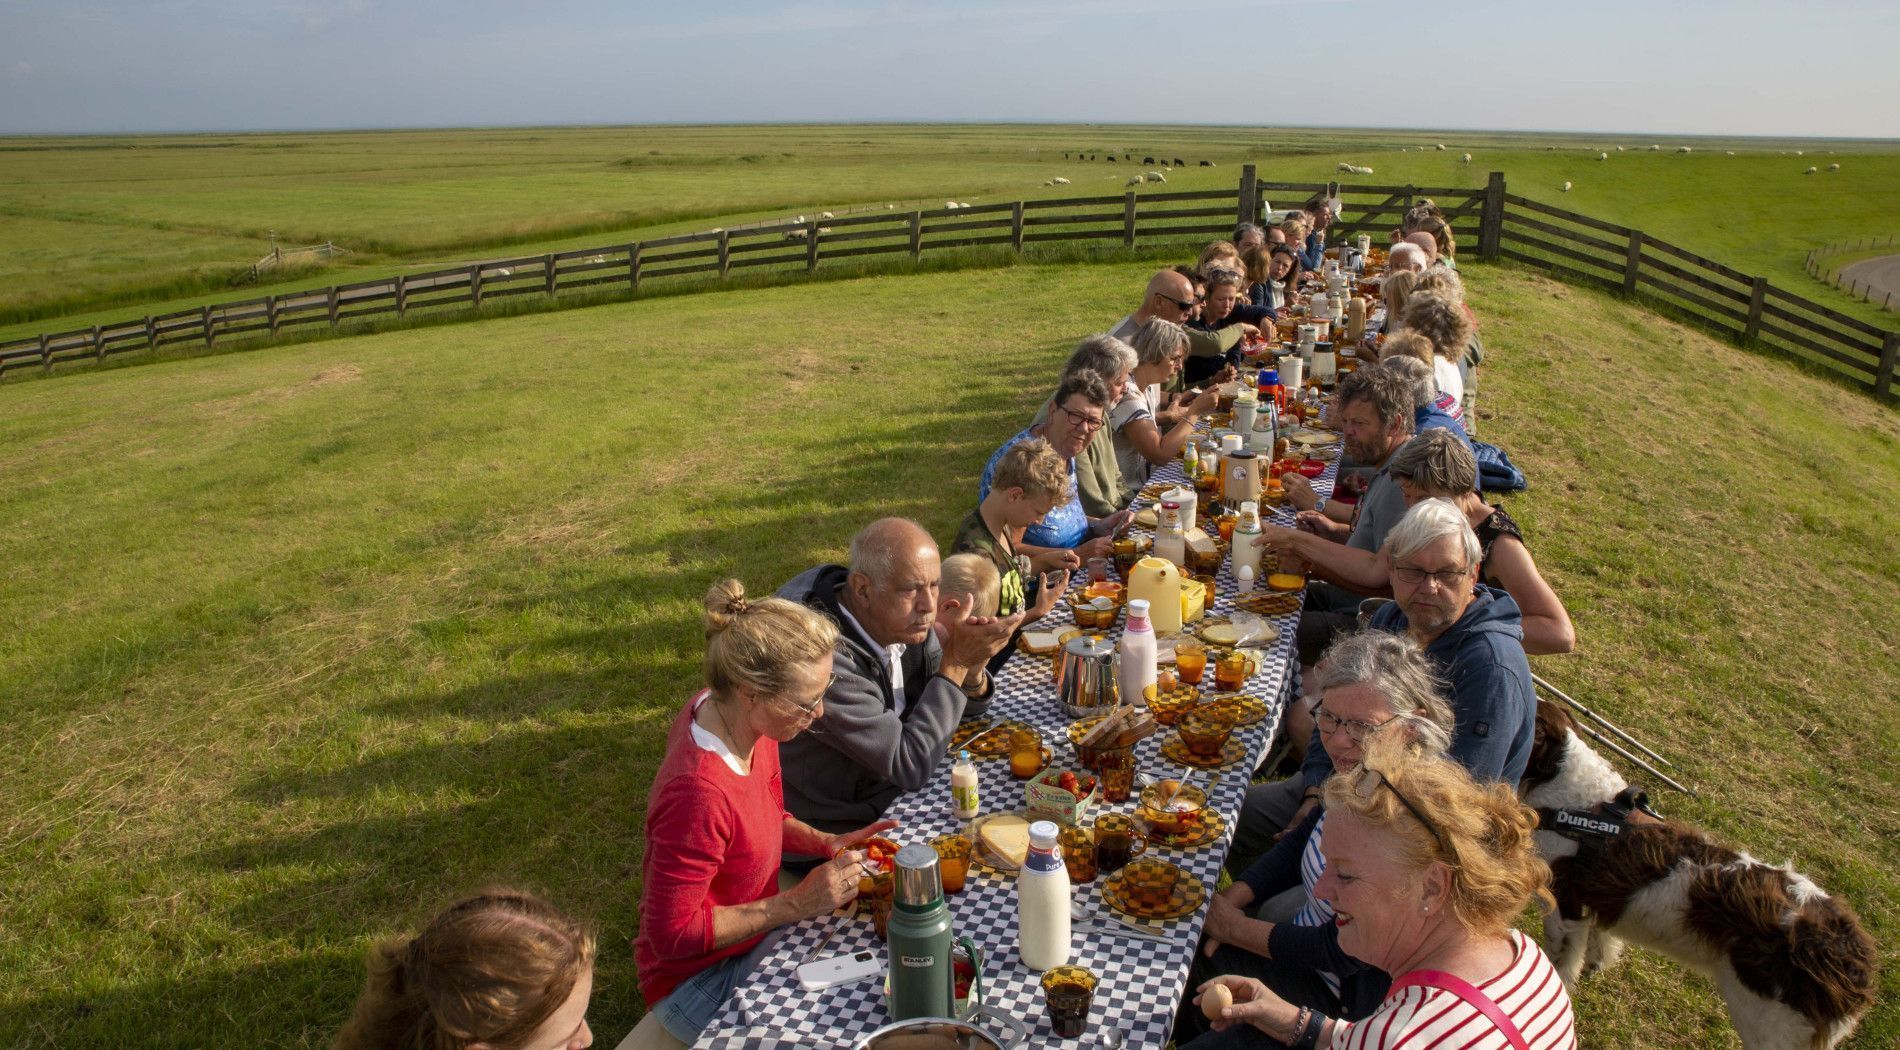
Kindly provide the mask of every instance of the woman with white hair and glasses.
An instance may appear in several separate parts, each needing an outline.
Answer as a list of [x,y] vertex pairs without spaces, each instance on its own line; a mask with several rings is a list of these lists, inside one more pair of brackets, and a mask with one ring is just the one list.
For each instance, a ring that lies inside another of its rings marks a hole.
[[[1376,1007],[1386,990],[1386,976],[1341,954],[1331,906],[1312,892],[1326,866],[1322,848],[1326,814],[1317,807],[1211,902],[1205,933],[1206,972],[1210,974],[1237,974],[1259,979],[1284,999],[1338,1018],[1364,1017]],[[1366,746],[1375,739],[1392,739],[1403,751],[1434,756],[1443,755],[1455,720],[1429,665],[1416,645],[1402,636],[1364,630],[1337,640],[1327,651],[1318,672],[1314,715],[1320,739],[1336,770],[1348,774],[1359,766]],[[1200,1011],[1188,1010],[1181,1020],[1191,1029]],[[1227,1036],[1212,1036],[1212,1045],[1227,1045]],[[1202,1040],[1182,1044],[1200,1050]]]
[[[1160,392],[1180,371],[1187,357],[1189,342],[1186,331],[1176,323],[1154,317],[1137,329],[1132,339],[1136,362],[1122,395],[1108,416],[1116,458],[1124,484],[1138,488],[1147,482],[1153,471],[1175,459],[1193,436],[1195,421],[1215,409],[1219,392],[1212,386],[1184,403],[1178,412],[1163,414]],[[1149,389],[1157,392],[1151,401]]]
[[[1387,472],[1398,485],[1409,509],[1430,498],[1450,502],[1473,530],[1479,545],[1479,582],[1510,594],[1521,614],[1522,646],[1527,655],[1559,655],[1575,650],[1576,630],[1561,599],[1540,573],[1520,528],[1501,505],[1487,504],[1476,488],[1477,466],[1467,446],[1444,429],[1420,431],[1394,455]],[[1283,554],[1290,553],[1311,563],[1325,576],[1356,592],[1383,596],[1391,591],[1391,558],[1388,551],[1368,552],[1321,540],[1313,534],[1267,524],[1259,541]]]

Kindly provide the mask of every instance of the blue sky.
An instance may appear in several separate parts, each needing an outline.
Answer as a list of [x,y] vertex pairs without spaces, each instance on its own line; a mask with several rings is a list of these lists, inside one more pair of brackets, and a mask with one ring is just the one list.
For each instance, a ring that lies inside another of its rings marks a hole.
[[1409,3],[1345,0],[1156,2],[1055,0],[920,2],[916,0],[729,0],[720,4],[533,0],[153,0],[146,2],[0,0],[0,133],[704,121],[991,120],[1560,129],[1674,133],[1900,137],[1900,4],[1894,0],[1797,3],[1603,0]]

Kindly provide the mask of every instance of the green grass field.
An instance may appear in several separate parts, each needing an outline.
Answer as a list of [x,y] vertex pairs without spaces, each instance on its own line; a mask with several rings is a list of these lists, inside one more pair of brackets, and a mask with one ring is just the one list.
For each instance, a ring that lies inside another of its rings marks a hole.
[[[1169,189],[1232,188],[1242,162],[1256,162],[1265,180],[1330,180],[1340,159],[1375,167],[1367,182],[1479,186],[1490,170],[1503,170],[1513,191],[1644,230],[1864,318],[1883,316],[1801,272],[1805,252],[1824,243],[1889,231],[1900,208],[1900,146],[1892,142],[1693,139],[1695,154],[1651,153],[1637,137],[1221,127],[832,125],[517,129],[0,140],[0,211],[9,250],[0,257],[0,340],[231,299],[509,255],[564,250],[848,207],[919,206],[1120,192],[1130,164],[1063,160],[1063,153],[1116,149],[1189,163],[1170,177]],[[271,229],[286,246],[334,240],[355,252],[322,274],[230,290],[226,280],[269,251]],[[1801,175],[1815,162],[1843,164],[1839,173]],[[1056,175],[1072,179],[1067,187],[1044,187]]]
[[[0,525],[14,553],[0,587],[0,708],[10,728],[0,750],[0,1046],[324,1046],[349,1008],[371,940],[409,927],[456,892],[494,880],[529,884],[601,923],[603,950],[592,1021],[607,1046],[640,1016],[628,941],[637,927],[642,806],[669,718],[699,680],[698,596],[714,578],[738,574],[756,593],[841,552],[853,529],[879,514],[911,514],[945,537],[970,503],[983,459],[1026,418],[1070,345],[1125,313],[1152,263],[981,269],[686,296],[333,340],[19,385],[0,392]],[[1701,798],[1660,797],[1665,809],[1773,861],[1788,858],[1855,904],[1885,952],[1885,986],[1900,980],[1900,724],[1892,614],[1900,595],[1891,531],[1900,484],[1900,417],[1785,363],[1742,353],[1624,303],[1512,270],[1474,267],[1466,272],[1487,342],[1484,436],[1508,447],[1533,484],[1509,505],[1579,626],[1579,652],[1536,668],[1673,758]],[[1621,969],[1590,982],[1577,1005],[1590,1047],[1733,1047],[1736,1041],[1707,980],[1635,951]],[[1900,1011],[1888,997],[1851,1045],[1866,1050],[1900,1040]]]

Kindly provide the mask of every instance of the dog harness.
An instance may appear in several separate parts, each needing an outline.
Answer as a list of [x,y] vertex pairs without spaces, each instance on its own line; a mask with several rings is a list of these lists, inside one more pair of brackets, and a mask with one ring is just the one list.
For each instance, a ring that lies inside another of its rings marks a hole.
[[1620,838],[1627,826],[1659,823],[1661,818],[1649,805],[1646,792],[1639,787],[1627,787],[1612,799],[1589,809],[1566,809],[1538,808],[1539,829],[1560,834],[1575,841],[1585,850],[1601,847],[1611,841]]

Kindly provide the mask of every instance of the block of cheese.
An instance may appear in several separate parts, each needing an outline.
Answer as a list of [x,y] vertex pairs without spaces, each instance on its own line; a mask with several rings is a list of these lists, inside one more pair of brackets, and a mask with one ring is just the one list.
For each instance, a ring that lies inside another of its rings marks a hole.
[[979,832],[984,847],[1011,867],[1020,868],[1026,860],[1029,838],[1029,822],[1023,818],[1012,814],[995,814],[984,821]]

